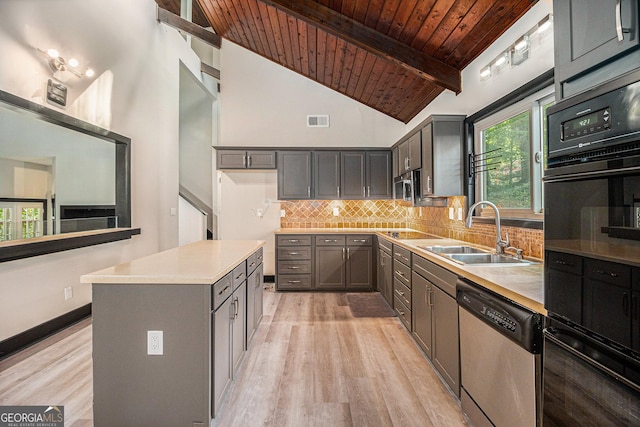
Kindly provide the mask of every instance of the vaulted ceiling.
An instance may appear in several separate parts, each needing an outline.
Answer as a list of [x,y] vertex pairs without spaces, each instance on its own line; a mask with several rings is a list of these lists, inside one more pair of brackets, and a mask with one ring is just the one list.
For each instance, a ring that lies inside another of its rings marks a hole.
[[[461,92],[460,72],[538,1],[536,0],[194,0],[192,21],[202,26],[210,27],[219,35],[283,66],[405,123],[410,120],[446,89]],[[159,6],[180,15],[180,0],[156,0]]]

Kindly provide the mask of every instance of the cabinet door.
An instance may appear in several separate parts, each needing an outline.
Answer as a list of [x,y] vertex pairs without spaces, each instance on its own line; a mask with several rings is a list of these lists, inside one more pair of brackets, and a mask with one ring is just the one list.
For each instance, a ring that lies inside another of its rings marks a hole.
[[412,276],[412,305],[413,327],[413,335],[415,340],[430,359],[432,358],[432,321],[431,290],[432,286],[425,278],[414,272]]
[[387,199],[393,198],[391,160],[391,151],[368,151],[366,154],[366,168],[367,198],[372,199]]
[[247,151],[247,168],[254,169],[276,169],[276,151]]
[[390,254],[384,251],[382,256],[383,260],[384,290],[384,295],[388,303],[391,305],[393,304],[393,260]]
[[596,280],[589,278],[585,278],[584,283],[584,289],[585,293],[583,306],[584,318],[584,326],[613,340],[628,347],[631,347],[631,320],[630,316],[631,292],[629,288],[616,286],[606,282]]
[[[561,83],[589,70],[633,48],[638,46],[638,0],[554,0],[553,4],[554,18],[554,46],[556,81]],[[616,3],[620,5],[618,16]],[[620,29],[616,28],[619,21]],[[609,78],[615,77],[609,74]]]
[[311,198],[311,180],[312,176],[311,151],[280,151],[278,154],[278,198],[281,200],[294,199],[292,200],[307,199]]
[[366,198],[366,185],[365,181],[366,177],[365,170],[365,152],[343,152],[342,155],[341,165],[342,183],[342,192],[341,197],[344,199],[362,199]]
[[545,308],[549,311],[557,314],[561,314],[571,320],[582,325],[582,276],[553,269],[549,269],[546,273],[545,288],[544,299],[545,297]]
[[433,196],[433,124],[429,123],[421,130],[422,136],[422,161],[421,184],[422,197]]
[[262,319],[263,315],[264,276],[263,271],[263,264],[260,264],[256,270],[257,276],[254,283],[255,287],[255,296],[253,309],[254,311],[254,330],[257,329]]
[[215,312],[213,316],[214,346],[212,353],[213,375],[213,382],[212,386],[213,390],[211,398],[212,417],[215,417],[222,403],[226,390],[230,383],[232,378],[231,363],[231,319],[234,314],[233,306],[232,302],[233,298],[229,297]]
[[398,160],[399,160],[398,164],[399,174],[401,175],[411,170],[409,163],[409,144],[407,140],[398,146]]
[[319,289],[345,289],[345,268],[346,248],[343,246],[338,247],[326,246],[316,246],[315,253],[315,259],[316,263],[315,272],[315,287]]
[[246,335],[245,349],[248,349],[249,344],[255,332],[255,328],[256,324],[255,319],[256,287],[256,283],[258,276],[258,271],[254,270],[247,278],[246,297],[246,304],[247,308],[246,315],[246,330],[245,337]]
[[392,175],[394,179],[399,176],[402,172],[399,166],[401,162],[400,158],[399,147],[396,147],[392,149]]
[[456,395],[460,395],[459,343],[458,307],[455,299],[436,286],[432,286],[433,316],[433,355],[432,362],[441,375]]
[[245,169],[247,161],[246,152],[242,150],[216,150],[216,165],[217,169]]
[[336,151],[320,151],[314,153],[314,195],[315,199],[333,199],[340,198],[341,193],[340,184],[341,186],[340,172],[340,152]]
[[245,347],[246,321],[246,288],[247,284],[245,280],[234,292],[231,297],[232,302],[233,316],[231,321],[232,333],[231,339],[232,357],[232,378],[236,373],[244,354]]
[[372,287],[373,260],[372,247],[367,246],[363,247],[347,246],[347,260],[348,260],[346,272],[346,286],[350,289],[371,289]]
[[409,138],[408,143],[408,155],[409,159],[408,163],[409,167],[409,170],[416,170],[421,168],[421,154],[422,150],[421,143],[421,132],[417,132]]

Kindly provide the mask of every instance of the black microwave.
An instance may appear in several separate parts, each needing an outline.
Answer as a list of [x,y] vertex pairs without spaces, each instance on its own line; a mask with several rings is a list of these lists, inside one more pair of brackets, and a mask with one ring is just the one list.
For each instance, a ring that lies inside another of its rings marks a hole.
[[547,110],[547,168],[625,156],[630,152],[640,150],[640,70],[608,82],[597,88],[558,103]]

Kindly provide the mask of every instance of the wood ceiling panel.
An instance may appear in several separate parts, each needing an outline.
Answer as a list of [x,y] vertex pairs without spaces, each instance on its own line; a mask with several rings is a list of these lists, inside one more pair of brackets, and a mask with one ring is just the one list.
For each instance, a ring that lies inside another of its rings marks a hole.
[[[531,7],[538,0],[277,0],[196,0],[197,8],[216,33],[294,71],[403,122],[408,122],[443,91],[442,81],[416,72],[416,58],[427,58],[433,64],[443,64],[458,73],[482,52]],[[372,34],[380,34],[377,43],[388,40],[418,54],[405,57],[408,62],[402,63],[396,60],[403,56],[388,57],[367,45],[357,44],[369,39],[351,28],[353,40],[349,38],[349,28],[356,23]],[[309,5],[314,5],[328,26],[324,27],[306,15]],[[179,0],[156,0],[162,7],[179,14]],[[331,28],[343,29],[335,33]]]

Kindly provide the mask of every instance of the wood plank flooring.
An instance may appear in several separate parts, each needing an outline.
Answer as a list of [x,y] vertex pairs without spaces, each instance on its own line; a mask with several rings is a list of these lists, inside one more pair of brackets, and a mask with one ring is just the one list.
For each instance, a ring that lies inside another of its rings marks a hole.
[[[268,289],[265,293],[264,318],[250,346],[239,375],[229,392],[215,425],[244,427],[307,426],[459,426],[466,425],[459,406],[397,318],[353,318],[344,293],[276,293]],[[0,362],[0,405],[37,405],[60,404],[65,406],[66,426],[83,427],[92,425],[91,323],[87,320],[18,354]]]

